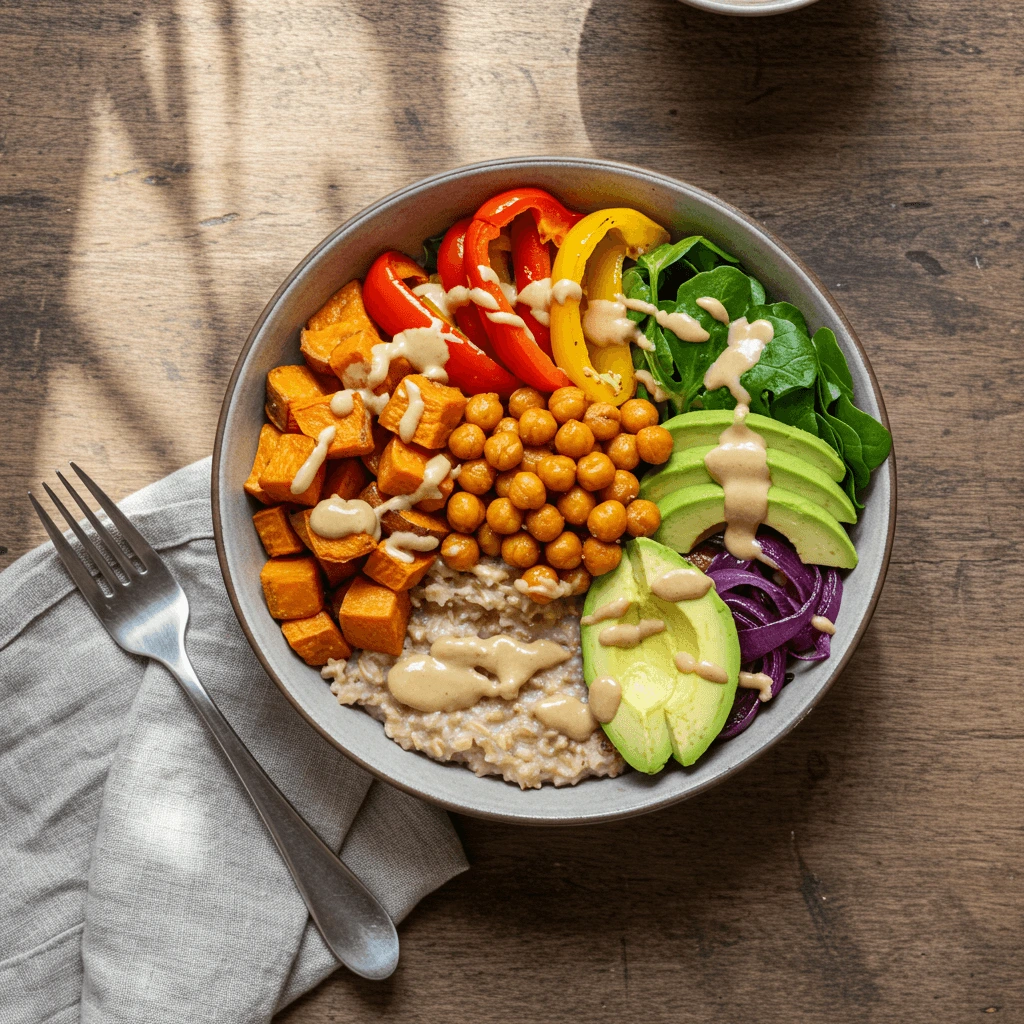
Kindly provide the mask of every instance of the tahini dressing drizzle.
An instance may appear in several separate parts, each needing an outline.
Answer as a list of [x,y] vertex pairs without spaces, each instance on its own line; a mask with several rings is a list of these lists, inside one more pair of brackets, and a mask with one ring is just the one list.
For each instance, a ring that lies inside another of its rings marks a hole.
[[598,640],[599,644],[606,647],[611,646],[626,648],[631,648],[636,646],[648,637],[663,632],[666,628],[665,622],[660,619],[642,619],[636,624],[622,623],[606,627],[599,633]]
[[712,662],[704,660],[698,661],[688,652],[683,651],[677,653],[674,658],[675,665],[680,672],[684,674],[694,673],[708,681],[720,684],[728,683],[728,674],[724,668]]
[[764,703],[772,698],[772,688],[773,682],[771,677],[764,673],[753,673],[742,671],[739,674],[739,687],[747,689],[755,689],[759,691],[759,700]]
[[547,727],[562,733],[571,739],[581,742],[587,739],[597,728],[599,723],[590,706],[572,695],[559,695],[545,698],[533,705],[533,715]]
[[654,580],[650,585],[652,595],[667,601],[674,602],[700,599],[706,595],[713,585],[712,579],[695,569],[682,568],[669,571]]
[[333,424],[321,429],[314,449],[297,471],[290,486],[290,492],[295,495],[300,495],[310,487],[316,475],[326,458],[329,447],[335,436],[336,428]]
[[384,544],[385,551],[395,559],[410,565],[415,559],[413,552],[419,552],[423,553],[431,551],[437,547],[439,543],[437,537],[427,536],[422,536],[406,531],[396,531],[389,536]]

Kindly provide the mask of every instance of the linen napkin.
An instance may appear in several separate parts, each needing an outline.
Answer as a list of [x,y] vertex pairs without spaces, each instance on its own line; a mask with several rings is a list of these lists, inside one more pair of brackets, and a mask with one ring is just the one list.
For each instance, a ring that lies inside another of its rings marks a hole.
[[[162,667],[124,652],[110,639],[73,586],[49,543],[20,558],[0,579],[0,1023],[43,1022],[262,1022],[339,966],[316,931],[276,849],[235,775],[178,685]],[[395,920],[402,920],[422,897],[468,867],[448,815],[372,778],[345,758],[302,720],[262,669],[238,626],[221,578],[214,546],[209,499],[210,459],[189,466],[131,496],[121,506],[167,562],[188,596],[192,613],[185,643],[196,670],[241,738],[289,799],[380,900]]]

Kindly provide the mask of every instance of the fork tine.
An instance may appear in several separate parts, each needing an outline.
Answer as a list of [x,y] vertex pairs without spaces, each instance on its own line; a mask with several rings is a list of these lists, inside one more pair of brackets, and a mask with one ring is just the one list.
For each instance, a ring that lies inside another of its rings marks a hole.
[[155,551],[110,498],[96,485],[88,475],[71,461],[71,467],[87,487],[102,509],[145,567],[150,570],[161,564],[160,558]]
[[82,511],[104,545],[128,576],[137,575],[138,571],[121,547],[91,509],[61,472],[57,470],[56,475]]
[[49,515],[41,506],[33,494],[29,492],[28,496],[37,514],[48,534],[59,556],[77,587],[95,611],[99,612],[98,606],[103,602],[104,596],[95,579]]
[[95,565],[100,570],[116,594],[124,585],[116,574],[103,554],[92,540],[79,525],[75,518],[68,510],[48,485],[44,482],[43,487],[49,497],[63,517]]

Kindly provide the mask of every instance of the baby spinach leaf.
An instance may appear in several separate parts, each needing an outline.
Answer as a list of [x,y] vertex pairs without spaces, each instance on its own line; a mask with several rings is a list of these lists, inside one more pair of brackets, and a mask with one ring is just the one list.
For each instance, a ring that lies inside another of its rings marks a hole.
[[666,243],[647,253],[643,254],[638,258],[637,265],[646,269],[649,275],[651,294],[659,295],[659,278],[663,272],[677,263],[687,258],[691,268],[696,272],[709,271],[723,262],[735,264],[739,261],[725,252],[708,240],[698,235],[694,235],[673,244]]
[[766,298],[765,291],[762,284],[754,277],[750,275],[752,301],[754,305],[764,305]]
[[815,392],[813,388],[801,388],[790,391],[785,395],[772,401],[770,414],[773,418],[818,436],[818,429],[815,414]]
[[442,232],[423,241],[423,251],[422,264],[425,271],[429,274],[433,274],[437,272],[437,260],[439,248],[446,233]]
[[862,459],[869,472],[881,465],[892,451],[892,437],[888,430],[871,416],[854,406],[845,394],[839,398],[835,415],[856,431],[860,438]]
[[814,334],[812,341],[821,367],[831,371],[830,375],[834,382],[852,398],[853,392],[853,382],[846,359],[838,345],[834,334],[830,329],[822,327]]
[[844,392],[842,388],[835,380],[832,370],[828,367],[822,367],[819,363],[819,380],[824,382],[828,395],[826,406],[831,406]]
[[778,302],[768,305],[760,304],[750,312],[748,319],[752,320],[770,315],[783,320],[787,320],[794,324],[800,332],[811,338],[806,322],[801,312],[794,306],[787,302]]
[[748,320],[764,319],[771,323],[774,332],[772,340],[766,345],[757,363],[739,378],[742,386],[753,395],[768,390],[776,399],[795,389],[813,387],[817,376],[817,361],[814,350],[807,333],[792,321],[778,318],[770,313],[771,307],[752,307],[748,315]]
[[[843,420],[830,414],[825,407],[819,410],[819,418],[826,422],[841,445],[840,452],[848,468],[852,472],[856,488],[860,489],[868,483],[871,474],[863,460],[860,438],[856,430]],[[827,407],[827,385],[820,375],[818,381],[818,393],[819,405]]]
[[725,409],[730,410],[734,409],[737,403],[726,386],[712,391],[706,391],[699,397],[704,409]]

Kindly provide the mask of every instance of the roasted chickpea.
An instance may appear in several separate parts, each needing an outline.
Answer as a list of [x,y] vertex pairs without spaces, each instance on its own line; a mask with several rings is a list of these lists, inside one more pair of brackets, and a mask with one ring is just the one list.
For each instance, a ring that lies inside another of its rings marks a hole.
[[508,471],[519,465],[523,456],[523,444],[516,434],[506,431],[493,434],[485,443],[484,452],[487,462],[499,471]]
[[509,399],[508,410],[511,417],[521,418],[528,409],[538,408],[543,410],[546,404],[543,395],[533,387],[522,387],[513,392]]
[[627,433],[621,433],[605,444],[605,452],[618,469],[627,470],[632,470],[639,464],[640,460],[635,435]]
[[581,564],[583,551],[582,543],[578,535],[570,531],[564,531],[553,540],[545,546],[545,558],[550,565],[557,569],[573,569]]
[[590,586],[592,581],[590,573],[584,567],[580,566],[570,570],[560,570],[558,574],[561,580],[570,584],[572,588],[571,592],[572,596],[578,596],[586,593]]
[[610,458],[602,452],[594,451],[582,457],[577,464],[577,483],[587,491],[596,491],[609,486],[614,480],[616,469]]
[[594,435],[590,428],[578,420],[569,420],[560,427],[555,438],[555,448],[559,453],[572,458],[578,459],[592,451],[595,443]]
[[517,468],[497,475],[494,486],[496,495],[503,498],[508,496],[509,491],[512,481],[520,470]]
[[490,433],[502,418],[504,411],[498,395],[494,393],[481,393],[469,398],[463,414],[465,422],[478,426],[486,433]]
[[639,481],[633,473],[623,470],[616,470],[612,483],[600,491],[599,497],[604,501],[615,500],[627,507],[639,494]]
[[476,539],[481,550],[486,554],[493,557],[499,555],[500,551],[502,536],[493,530],[490,525],[484,522],[476,532]]
[[576,464],[572,459],[561,455],[550,455],[540,461],[536,472],[549,491],[562,492],[568,491],[575,484],[576,470]]
[[635,434],[645,427],[655,425],[659,422],[659,416],[657,408],[649,401],[642,399],[630,399],[622,405],[620,411],[620,417],[621,429],[629,433]]
[[494,485],[496,477],[496,470],[485,459],[479,458],[464,463],[461,467],[458,483],[462,489],[476,495],[481,495],[487,492]]
[[618,544],[603,542],[591,536],[583,542],[583,561],[587,571],[593,576],[598,576],[613,570],[618,566],[622,556],[622,549]]
[[515,506],[521,510],[538,509],[545,504],[547,496],[546,488],[538,476],[533,473],[520,471],[516,473],[509,488],[508,497]]
[[469,492],[463,490],[452,495],[447,504],[447,516],[449,524],[455,532],[468,534],[473,533],[485,519],[485,506],[479,497]]
[[470,460],[479,458],[483,453],[486,436],[484,432],[478,425],[470,423],[462,423],[449,435],[448,448],[459,460]]
[[519,421],[519,434],[524,444],[537,446],[548,444],[555,436],[558,429],[558,425],[551,413],[547,409],[531,407],[524,412]]
[[560,497],[557,502],[557,508],[567,522],[573,525],[584,525],[590,513],[596,505],[596,500],[591,493],[576,485]]
[[495,427],[493,433],[496,434],[503,432],[510,432],[518,435],[519,431],[519,420],[513,417],[503,417]]
[[573,419],[582,420],[588,405],[585,393],[579,388],[570,386],[557,389],[550,397],[548,401],[548,408],[558,423],[564,423]]
[[522,471],[537,473],[541,461],[552,454],[548,448],[542,447],[524,447],[524,452],[523,459],[519,467]]
[[480,548],[476,539],[472,536],[460,533],[451,533],[446,537],[441,546],[440,552],[444,561],[449,568],[458,571],[469,571],[480,559]]
[[537,509],[528,511],[525,516],[525,526],[529,533],[542,543],[546,543],[552,541],[562,533],[564,526],[564,518],[554,505],[544,504]]
[[[535,565],[523,573],[521,578],[526,585],[531,588],[542,588],[553,587],[559,583],[559,579],[555,570],[545,565]],[[543,605],[550,603],[553,598],[542,592],[528,592],[528,596],[536,603]]]
[[643,461],[652,464],[661,464],[667,461],[673,452],[674,443],[671,433],[665,428],[661,426],[645,426],[636,435],[637,451]]
[[627,530],[634,537],[648,537],[653,535],[658,529],[661,523],[661,511],[655,503],[645,499],[638,499],[631,502],[626,509]]
[[621,431],[620,421],[621,415],[619,409],[609,403],[595,402],[586,411],[582,420],[591,429],[596,439],[603,441],[609,440],[617,435]]
[[519,568],[529,568],[536,564],[540,557],[540,547],[537,541],[526,532],[519,532],[505,538],[501,545],[501,557],[507,564]]
[[609,543],[618,539],[626,531],[627,523],[626,509],[620,502],[612,500],[600,503],[592,510],[587,519],[587,527],[591,534],[600,541]]
[[488,505],[486,512],[486,522],[494,532],[503,535],[515,534],[522,526],[523,516],[521,511],[513,505],[511,501],[507,498],[497,498]]

